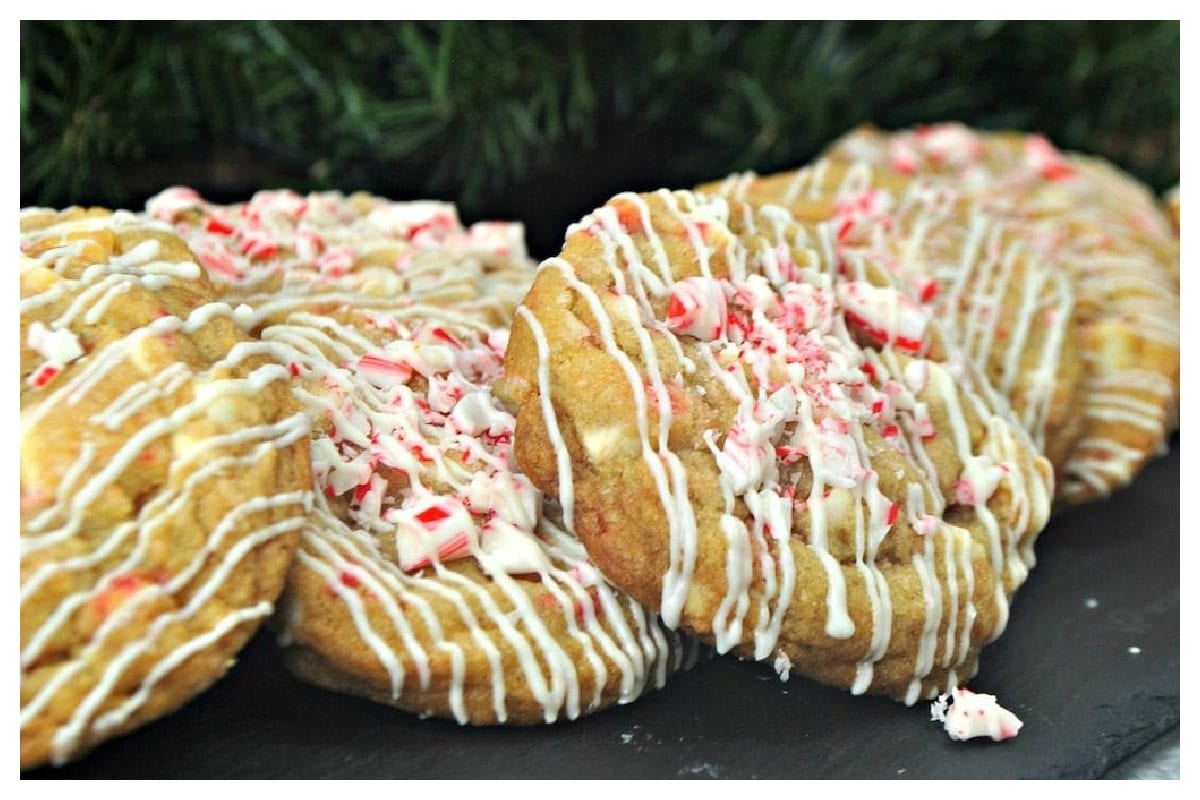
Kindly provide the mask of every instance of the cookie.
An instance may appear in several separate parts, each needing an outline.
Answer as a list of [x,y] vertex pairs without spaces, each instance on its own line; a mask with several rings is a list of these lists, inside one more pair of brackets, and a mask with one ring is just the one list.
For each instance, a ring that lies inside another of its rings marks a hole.
[[504,324],[523,296],[530,267],[525,250],[523,228],[519,223],[481,222],[464,229],[452,204],[432,201],[396,202],[362,193],[347,196],[333,192],[302,195],[287,190],[257,192],[248,202],[224,206],[209,203],[192,189],[173,187],[149,199],[147,214],[172,225],[194,250],[223,298],[232,304],[246,303],[263,315],[354,301],[366,308],[391,308],[401,298],[413,305],[456,306],[465,313],[481,315],[495,324]]
[[249,635],[271,614],[312,497],[308,449],[309,423],[290,396],[288,370],[255,353],[226,303],[213,301],[213,290],[185,245],[170,229],[122,212],[29,209],[21,212],[21,514],[20,555],[21,767],[65,762],[104,741],[170,712],[222,676]]
[[801,227],[784,208],[664,190],[653,194],[621,194],[570,228],[561,255],[545,261],[514,323],[499,391],[517,411],[515,457],[535,485],[555,498],[603,575],[675,626],[728,650],[859,693],[871,691],[911,702],[967,680],[974,673],[980,648],[1006,627],[1010,597],[1033,564],[1032,546],[1049,513],[1052,473],[1002,399],[920,305],[911,301],[886,267],[863,253],[838,264],[832,226]]
[[[261,336],[256,348],[291,371],[295,393],[312,421],[313,475],[318,497],[289,577],[278,621],[286,664],[301,679],[427,716],[449,717],[462,724],[536,724],[576,718],[661,686],[697,647],[663,628],[654,615],[611,587],[588,561],[582,548],[511,460],[513,418],[491,394],[507,341],[508,297],[521,297],[532,279],[532,268],[514,263],[480,283],[477,260],[439,237],[413,258],[423,264],[429,292],[412,283],[362,283],[370,272],[411,277],[406,267],[397,272],[392,256],[375,266],[357,267],[329,282],[313,279],[321,270],[293,254],[264,255],[249,266],[277,278],[281,288],[265,295],[244,294],[244,316]],[[198,250],[237,262],[238,238],[176,218]],[[362,236],[362,217],[352,217],[343,229],[329,221],[320,235],[355,254],[355,264],[378,246]],[[295,242],[304,236],[307,214],[276,216],[272,228],[278,241]],[[391,215],[425,213],[425,205],[370,201]],[[379,244],[408,253],[409,242]]]
[[1079,325],[1078,344],[1085,371],[1082,432],[1062,467],[1057,495],[1064,503],[1077,503],[1103,496],[1130,483],[1148,459],[1161,450],[1177,419],[1179,384],[1179,286],[1178,243],[1153,198],[1142,186],[1100,159],[1061,152],[1040,135],[1013,133],[978,133],[955,123],[890,134],[866,128],[852,132],[830,148],[830,158],[871,163],[876,169],[948,183],[973,198],[1032,242],[1040,258],[1062,270],[1073,281]]
[[632,700],[663,683],[684,657],[678,636],[665,631],[651,613],[612,589],[588,562],[579,543],[562,530],[543,507],[541,493],[511,464],[512,419],[487,387],[499,377],[506,331],[467,323],[453,313],[418,312],[364,315],[343,309],[328,315],[297,314],[262,330],[263,344],[295,368],[297,389],[314,421],[313,466],[320,497],[290,576],[281,614],[288,662],[297,674],[321,685],[358,694],[420,714],[450,717],[463,724],[550,723]]
[[1074,292],[1069,278],[1033,254],[1033,243],[951,185],[912,179],[904,175],[873,168],[869,163],[821,160],[798,170],[767,176],[744,173],[699,188],[755,204],[781,204],[806,223],[831,222],[841,258],[866,253],[904,279],[913,300],[927,306],[1012,405],[1036,444],[1059,470],[1063,467],[1082,430],[1083,364],[1078,352]]

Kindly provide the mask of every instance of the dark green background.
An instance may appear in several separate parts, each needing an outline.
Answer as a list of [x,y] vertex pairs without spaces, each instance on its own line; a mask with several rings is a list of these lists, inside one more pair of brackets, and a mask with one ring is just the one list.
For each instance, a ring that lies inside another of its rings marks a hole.
[[532,252],[542,257],[556,250],[566,225],[619,190],[686,186],[739,169],[771,170],[798,166],[847,129],[866,120],[890,127],[954,118],[985,128],[1042,130],[1063,146],[1106,155],[1161,190],[1179,180],[1179,22],[1097,23],[353,23],[57,23],[21,24],[21,144],[22,204],[95,203],[140,208],[148,195],[171,183],[188,183],[214,199],[230,202],[265,187],[367,189],[396,198],[435,197],[458,201],[465,220],[502,216],[527,222]]

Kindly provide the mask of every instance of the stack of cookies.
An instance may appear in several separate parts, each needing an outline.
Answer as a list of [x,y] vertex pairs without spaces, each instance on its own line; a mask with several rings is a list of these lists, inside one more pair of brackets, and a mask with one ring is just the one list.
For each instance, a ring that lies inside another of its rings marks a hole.
[[289,668],[305,681],[464,724],[549,724],[636,699],[694,661],[702,643],[858,693],[882,693],[909,704],[953,690],[974,675],[982,647],[1004,632],[1012,598],[1034,565],[1034,543],[1055,508],[1100,496],[1128,483],[1175,426],[1178,407],[1178,241],[1151,196],[1103,163],[1058,152],[1043,139],[941,126],[897,134],[856,130],[809,167],[775,176],[738,175],[694,190],[618,195],[568,229],[561,253],[533,268],[518,224],[461,224],[451,204],[277,191],[224,207],[178,187],[152,198],[144,213],[29,209],[21,213],[21,766],[62,762],[177,707],[218,679],[259,624],[271,619]]

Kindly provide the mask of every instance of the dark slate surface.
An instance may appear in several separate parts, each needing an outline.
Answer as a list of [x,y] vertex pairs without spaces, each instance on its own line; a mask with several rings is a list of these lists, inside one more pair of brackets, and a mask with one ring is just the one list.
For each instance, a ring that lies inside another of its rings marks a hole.
[[181,711],[117,741],[107,743],[76,764],[26,773],[24,777],[250,777],[743,778],[1095,778],[1179,723],[1179,439],[1169,455],[1152,464],[1134,486],[1107,501],[1073,510],[1051,523],[1038,544],[1039,564],[1014,603],[1009,631],[985,651],[982,670],[970,685],[995,695],[1026,722],[1019,738],[1003,743],[952,743],[929,718],[926,702],[910,708],[876,697],[855,697],[798,679],[782,686],[767,667],[722,658],[705,662],[638,703],[551,728],[464,729],[443,721],[423,721],[393,709],[310,687],[284,673],[269,635],[259,634],[224,680]]

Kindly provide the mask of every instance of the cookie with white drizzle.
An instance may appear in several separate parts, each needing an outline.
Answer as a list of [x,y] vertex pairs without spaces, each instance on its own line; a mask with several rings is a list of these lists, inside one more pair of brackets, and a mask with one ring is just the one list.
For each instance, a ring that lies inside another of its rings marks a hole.
[[[184,191],[185,211],[171,216],[218,282],[230,263],[246,278],[225,288],[253,305],[242,309],[241,321],[260,334],[259,350],[289,367],[299,400],[313,421],[313,466],[318,498],[291,572],[278,619],[288,667],[305,680],[426,715],[448,716],[463,724],[542,723],[577,717],[659,687],[696,649],[602,579],[539,493],[511,464],[512,417],[487,390],[498,376],[507,336],[505,325],[531,279],[519,226],[485,222],[463,231],[448,204],[390,202],[364,196],[311,195],[304,201],[290,192],[260,193],[246,206],[223,209],[203,204]],[[223,220],[251,218],[285,245],[249,260],[241,251],[247,231]],[[315,229],[329,248],[355,254],[350,270],[334,275],[300,245]],[[502,267],[480,279],[478,252],[488,242],[503,249]],[[279,286],[274,292],[246,291],[266,280]],[[159,214],[174,189],[150,203]],[[417,263],[422,284],[410,281]],[[398,238],[380,233],[404,228]]]
[[288,370],[251,350],[227,303],[214,301],[214,292],[185,245],[170,229],[123,212],[29,209],[21,212],[21,520],[20,553],[21,766],[61,762],[175,709],[223,675],[239,648],[272,612],[311,500],[307,421],[290,394]]
[[871,690],[912,702],[964,681],[975,672],[980,647],[1003,632],[1010,598],[1033,563],[1032,543],[1047,519],[1052,482],[1051,470],[1001,399],[920,307],[896,288],[888,270],[863,255],[850,258],[841,277],[831,227],[798,227],[785,209],[665,190],[648,195],[622,194],[569,229],[561,256],[545,261],[514,323],[500,391],[517,410],[516,457],[535,485],[556,497],[597,566],[618,586],[661,613],[666,624],[696,634],[724,652],[733,650],[859,693]]
[[1082,429],[1083,367],[1078,350],[1072,281],[1034,254],[1035,245],[952,185],[913,179],[860,162],[821,160],[797,170],[764,177],[744,172],[700,189],[756,204],[784,205],[805,223],[832,222],[840,254],[867,252],[902,278],[913,299],[930,308],[1001,393],[1009,399],[1023,425],[1057,469],[1063,466]]
[[345,307],[323,313],[295,312],[261,330],[261,349],[292,369],[297,395],[313,421],[313,469],[318,498],[281,602],[280,622],[288,665],[300,676],[328,688],[354,693],[416,713],[453,718],[461,724],[535,724],[575,718],[662,686],[686,655],[680,636],[664,629],[652,613],[612,588],[588,561],[581,546],[543,508],[542,494],[511,463],[512,416],[499,405],[488,388],[499,376],[508,333],[455,310],[424,308],[364,313]]
[[190,245],[220,293],[230,304],[247,303],[263,314],[278,314],[291,309],[341,305],[352,300],[365,309],[394,307],[400,302],[444,306],[452,304],[499,324],[506,324],[527,287],[530,264],[526,255],[522,224],[507,222],[480,222],[464,228],[452,203],[428,201],[393,201],[363,193],[320,192],[303,195],[287,190],[259,191],[247,202],[223,206],[207,202],[191,188],[171,187],[148,200],[147,214],[172,225]]
[[1167,272],[1178,291],[1179,250],[1169,217],[1148,188],[1101,157],[1059,150],[1041,134],[1012,131],[977,131],[959,123],[941,123],[888,133],[867,125],[851,131],[831,145],[826,155],[835,160],[870,163],[893,176],[937,178],[954,182],[961,191],[976,197],[994,211],[1028,220],[1067,215],[1063,222],[1106,233],[1105,248],[1121,250],[1128,247],[1150,254],[1150,262]]
[[1032,242],[1040,255],[1071,279],[1075,292],[1080,354],[1084,369],[1083,429],[1061,470],[1057,500],[1073,504],[1103,496],[1130,483],[1150,457],[1161,451],[1178,420],[1179,386],[1179,243],[1151,193],[1101,159],[1058,151],[1047,139],[1037,134],[977,132],[955,123],[891,133],[867,129],[854,130],[830,147],[829,158],[871,163],[878,171],[944,181],[972,197]]

